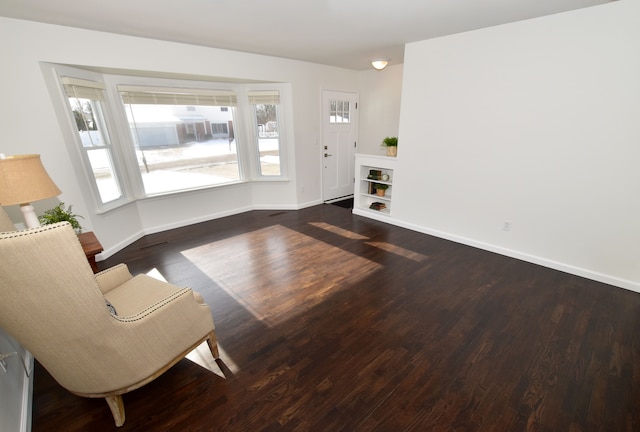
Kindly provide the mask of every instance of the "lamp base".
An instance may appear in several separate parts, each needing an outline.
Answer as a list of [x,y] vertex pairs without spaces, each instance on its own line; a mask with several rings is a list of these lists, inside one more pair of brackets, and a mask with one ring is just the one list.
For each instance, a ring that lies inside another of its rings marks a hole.
[[41,226],[41,225],[33,207],[29,202],[25,204],[20,204],[20,208],[22,212],[27,228],[36,228]]

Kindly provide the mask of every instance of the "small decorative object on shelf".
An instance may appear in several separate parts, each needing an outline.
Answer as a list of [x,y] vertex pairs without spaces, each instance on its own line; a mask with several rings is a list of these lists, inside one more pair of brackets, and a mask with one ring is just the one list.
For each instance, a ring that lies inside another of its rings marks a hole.
[[387,151],[387,156],[394,156],[394,158],[397,154],[398,137],[387,137],[382,141],[381,145],[386,147]]
[[373,170],[369,170],[369,172],[368,179],[379,180],[380,180],[382,175],[382,171],[381,170],[377,170],[371,169]]
[[386,191],[390,185],[377,183],[374,185],[376,193],[379,196],[385,196]]
[[383,203],[379,202],[373,202],[369,207],[370,209],[379,211],[385,209],[386,207],[387,206]]
[[77,215],[72,212],[72,204],[66,209],[64,208],[64,204],[62,201],[60,204],[52,209],[47,210],[39,219],[42,225],[52,224],[65,221],[68,221],[76,232],[79,235],[82,231],[82,227],[78,221],[78,218],[83,218],[83,216]]

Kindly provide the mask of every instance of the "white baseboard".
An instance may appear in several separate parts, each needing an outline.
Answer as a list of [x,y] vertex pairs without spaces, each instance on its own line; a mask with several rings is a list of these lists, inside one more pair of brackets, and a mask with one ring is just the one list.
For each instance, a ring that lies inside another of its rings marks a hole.
[[142,230],[110,247],[95,257],[98,262],[106,259],[123,249],[134,242],[147,235],[187,226],[194,224],[208,221],[243,213],[254,210],[271,210],[275,211],[284,210],[298,210],[316,205],[322,204],[321,200],[316,200],[296,205],[269,205],[255,206],[240,208],[218,213],[206,215],[201,217],[174,222],[170,224],[160,225],[144,230]]
[[362,216],[378,220],[408,229],[448,240],[524,261],[539,265],[599,282],[640,293],[640,283],[618,278],[613,276],[574,266],[564,263],[556,261],[487,243],[482,242],[449,233],[431,229],[425,227],[402,221],[383,215],[377,215],[357,209],[354,209],[353,213]]
[[[426,234],[474,247],[539,265],[582,277],[640,293],[640,284],[582,268],[513,250],[456,235],[401,221],[382,214],[376,214],[355,208],[352,213]],[[257,206],[238,209],[169,224],[155,227],[145,231],[141,231],[103,252],[96,258],[100,261],[107,258],[146,235],[216,219],[253,210],[298,210],[316,205],[322,204],[322,200],[315,200],[303,204],[288,206]]]

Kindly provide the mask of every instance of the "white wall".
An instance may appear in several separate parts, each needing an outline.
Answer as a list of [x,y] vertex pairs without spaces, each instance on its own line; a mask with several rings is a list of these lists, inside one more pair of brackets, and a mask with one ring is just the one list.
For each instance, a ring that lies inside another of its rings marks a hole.
[[388,136],[398,136],[402,82],[403,64],[388,67],[381,71],[372,69],[360,73],[359,80],[360,93],[359,98],[359,140],[358,152],[373,155],[386,155],[386,148],[380,145],[383,139]]
[[[255,208],[298,208],[321,202],[320,97],[322,88],[356,92],[358,85],[358,73],[350,70],[284,59],[112,34],[11,19],[0,18],[0,39],[13,42],[0,44],[0,57],[3,63],[0,82],[0,116],[3,134],[0,151],[6,154],[38,153],[51,176],[64,193],[59,198],[68,205],[73,204],[74,212],[84,216],[83,224],[87,230],[95,230],[108,255],[144,234]],[[160,198],[146,199],[100,216],[95,213],[81,169],[74,169],[79,160],[65,145],[62,130],[51,100],[40,62],[194,75],[280,82],[290,82],[292,86],[293,133],[288,154],[290,181],[245,184]],[[55,205],[55,200],[34,203],[38,214]],[[16,223],[20,219],[19,212],[10,207],[8,211]]]
[[21,346],[10,336],[0,329],[0,353],[4,354],[11,353],[17,353],[3,360],[6,371],[0,368],[0,431],[13,432],[30,432],[32,407],[31,401],[33,390],[33,369],[34,363],[33,356]]
[[[586,9],[410,44],[406,47],[398,149],[399,169],[395,176],[393,216],[404,225],[613,284],[640,292],[640,126],[640,2],[623,0]],[[504,220],[511,222],[511,231],[503,231]]]

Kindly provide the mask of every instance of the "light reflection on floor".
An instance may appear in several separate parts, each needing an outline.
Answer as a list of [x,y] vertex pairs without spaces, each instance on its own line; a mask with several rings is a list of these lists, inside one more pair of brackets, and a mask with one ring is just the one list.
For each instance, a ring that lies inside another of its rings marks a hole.
[[418,262],[427,261],[428,257],[422,254],[412,251],[406,249],[386,242],[364,242],[368,245],[385,250],[386,251],[409,259]]
[[184,251],[183,255],[231,296],[257,319],[271,326],[290,320],[297,313],[320,303],[329,295],[371,276],[381,265],[340,248],[280,225],[273,226],[243,234]]
[[349,239],[360,240],[366,240],[369,238],[363,235],[323,222],[310,222],[309,224],[321,229],[334,233]]
[[[205,341],[189,353],[186,358],[204,368],[224,378],[226,377],[222,372],[219,366],[215,361],[213,357],[206,341]],[[240,370],[236,363],[232,361],[230,357],[226,353],[220,344],[218,342],[218,348],[221,359],[229,370],[230,370],[235,374]],[[157,268],[155,268],[146,273],[147,275],[161,281],[167,282],[166,278],[161,274]]]
[[[205,341],[188,354],[186,358],[204,368],[223,378],[228,378],[222,372],[219,365],[214,360],[208,346],[207,342]],[[229,357],[220,344],[218,344],[218,347],[220,358],[228,369],[235,375],[241,370],[236,363],[232,361],[231,357]]]
[[[316,239],[280,225],[276,225],[186,250],[181,253],[255,317],[266,324],[272,326],[291,319],[294,314],[294,308],[300,311],[319,303],[334,292],[357,282],[380,269],[382,265]],[[361,240],[365,244],[419,262],[427,260],[428,256],[385,242],[368,241],[369,237],[323,222],[310,222],[313,226],[352,240]],[[219,376],[224,377],[219,365],[215,362],[205,341],[185,357]],[[223,348],[219,346],[221,360],[234,375],[240,369],[226,354]],[[167,281],[157,269],[153,269],[147,274],[160,280]],[[300,307],[301,302],[306,303],[305,307]]]

